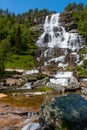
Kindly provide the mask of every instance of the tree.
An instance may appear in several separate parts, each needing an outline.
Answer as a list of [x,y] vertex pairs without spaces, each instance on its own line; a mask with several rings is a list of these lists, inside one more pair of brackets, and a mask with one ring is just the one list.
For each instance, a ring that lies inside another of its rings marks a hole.
[[87,7],[85,7],[81,13],[80,15],[80,19],[78,23],[78,27],[79,33],[85,37],[87,40]]
[[15,51],[16,53],[20,53],[20,52],[22,49],[22,43],[21,34],[21,30],[20,26],[18,26],[16,31],[15,38]]
[[9,50],[10,45],[7,39],[3,40],[0,42],[0,76],[2,76],[4,72],[4,67],[5,69],[4,65],[4,61],[6,60],[6,55]]
[[70,3],[65,7],[65,11],[71,11],[76,12],[74,11],[78,12],[76,11],[82,11],[84,7],[85,6],[81,3],[77,4],[74,2],[75,3]]

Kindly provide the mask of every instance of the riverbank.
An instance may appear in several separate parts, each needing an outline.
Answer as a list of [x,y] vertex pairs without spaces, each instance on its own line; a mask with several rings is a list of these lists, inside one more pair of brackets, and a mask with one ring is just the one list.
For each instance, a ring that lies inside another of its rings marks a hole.
[[27,124],[26,120],[28,119],[29,120],[30,119],[29,114],[30,112],[31,116],[31,117],[36,114],[38,114],[39,111],[33,110],[29,108],[24,107],[20,107],[19,109],[19,107],[15,107],[5,103],[1,103],[3,104],[0,104],[0,130],[6,129],[17,130],[21,130],[21,128],[22,128]]

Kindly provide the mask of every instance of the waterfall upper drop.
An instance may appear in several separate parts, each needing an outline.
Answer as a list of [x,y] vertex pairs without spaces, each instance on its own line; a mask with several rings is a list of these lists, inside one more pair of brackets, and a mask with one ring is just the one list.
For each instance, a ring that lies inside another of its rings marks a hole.
[[60,17],[60,14],[51,14],[53,15],[46,16],[44,27],[44,33],[41,35],[36,43],[39,47],[47,47],[52,48],[56,47],[61,48],[65,48],[69,49],[73,51],[78,50],[83,47],[83,40],[81,36],[77,33],[72,33],[66,32],[64,27],[61,26],[59,21]]

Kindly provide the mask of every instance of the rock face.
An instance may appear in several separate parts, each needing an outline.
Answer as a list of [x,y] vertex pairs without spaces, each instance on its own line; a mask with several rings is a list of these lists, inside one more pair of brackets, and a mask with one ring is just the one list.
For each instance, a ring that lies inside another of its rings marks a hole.
[[15,88],[20,87],[25,83],[26,79],[27,78],[21,75],[13,75],[13,76],[3,79],[0,81],[0,89],[4,89],[13,88],[14,87]]
[[47,77],[41,80],[39,80],[33,83],[32,88],[36,88],[45,86],[48,81],[49,83],[49,77]]
[[61,18],[60,16],[60,21],[63,26],[64,26],[67,31],[69,31],[73,30],[73,32],[77,32],[77,24],[75,20],[72,15],[72,12],[64,12],[60,14]]
[[41,108],[39,122],[40,122],[41,130],[83,130],[87,129],[87,100],[84,99],[84,98],[77,94],[71,94],[61,97],[55,97],[55,98],[51,103],[49,102],[42,105]]

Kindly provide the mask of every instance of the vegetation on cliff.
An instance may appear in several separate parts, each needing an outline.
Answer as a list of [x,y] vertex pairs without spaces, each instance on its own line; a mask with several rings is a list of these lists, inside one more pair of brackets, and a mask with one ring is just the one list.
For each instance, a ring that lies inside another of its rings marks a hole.
[[35,43],[38,37],[41,33],[41,28],[37,25],[41,24],[40,25],[44,23],[44,20],[46,16],[47,15],[52,13],[54,13],[46,9],[39,10],[37,9],[33,9],[35,10],[30,9],[29,11],[22,14],[15,15],[14,13],[11,13],[7,10],[3,11],[5,10],[0,9],[0,75],[3,74],[4,70],[4,68],[30,68],[34,67],[35,63],[35,58],[36,48]]
[[76,21],[79,33],[85,37],[87,41],[87,5],[85,6],[84,7],[83,3],[75,4],[77,3],[71,3],[73,4],[69,3],[65,8],[66,13],[67,12],[71,12],[74,19]]

